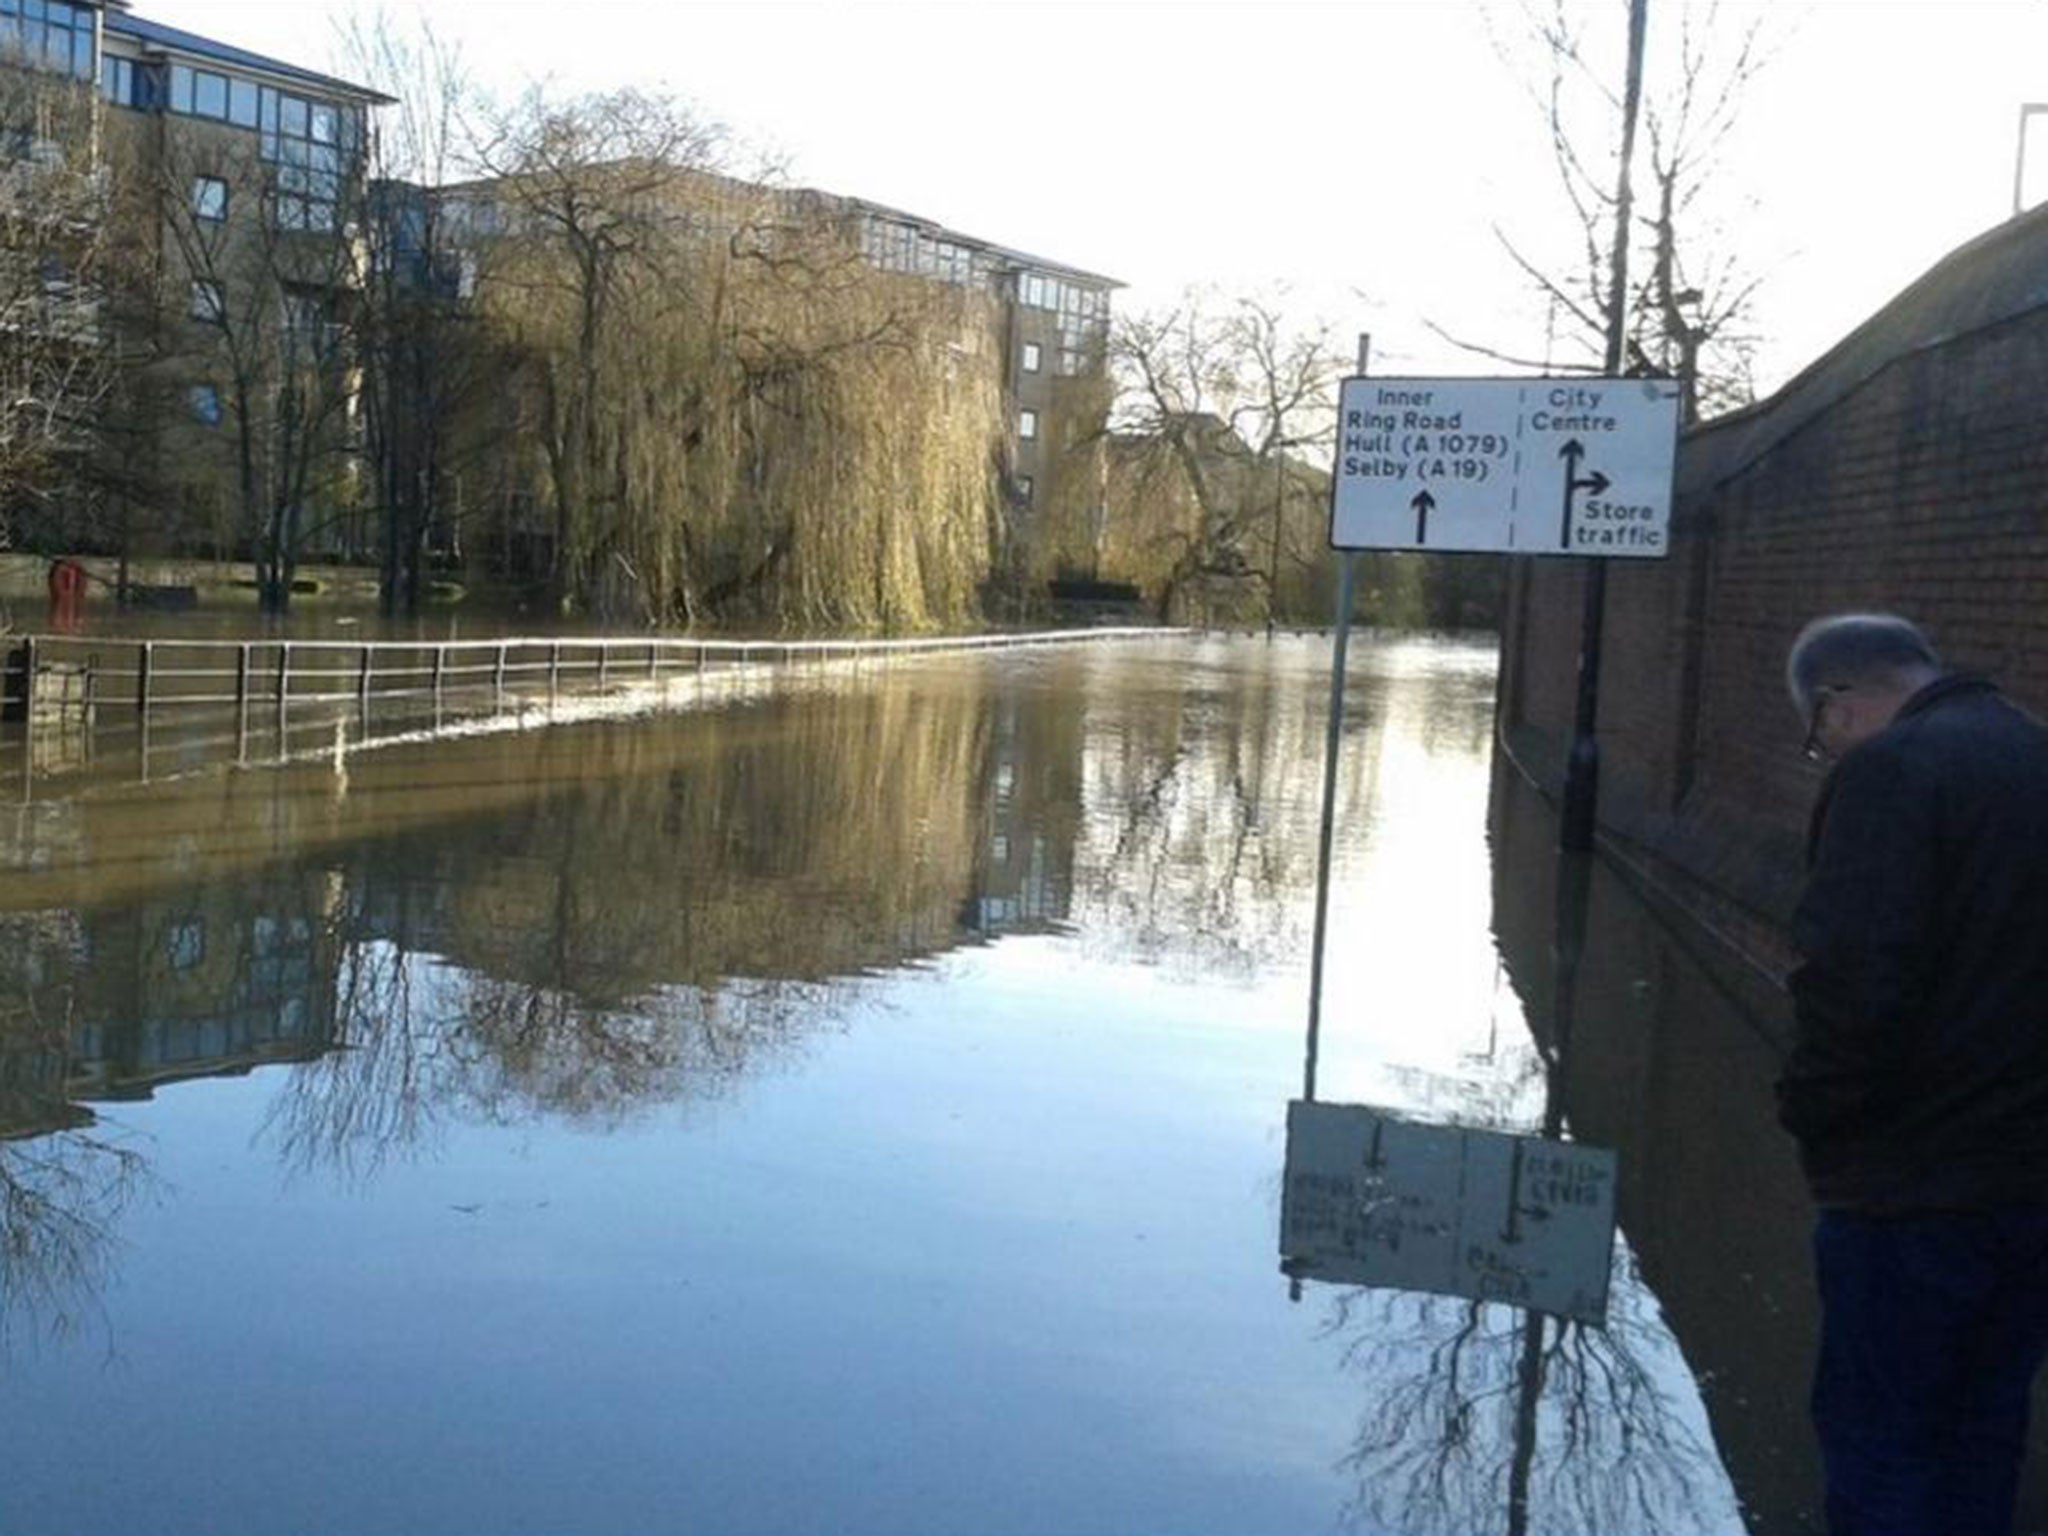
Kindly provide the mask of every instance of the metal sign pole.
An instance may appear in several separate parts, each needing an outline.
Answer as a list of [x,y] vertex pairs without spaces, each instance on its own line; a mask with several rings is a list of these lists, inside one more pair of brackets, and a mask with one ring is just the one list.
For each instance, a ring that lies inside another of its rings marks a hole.
[[[1304,1069],[1304,1099],[1313,1103],[1316,1097],[1324,950],[1326,938],[1337,771],[1341,734],[1349,637],[1356,582],[1357,553],[1346,549],[1340,565],[1320,822],[1316,903],[1312,947],[1308,1027]],[[1370,355],[1370,335],[1359,335],[1357,369],[1360,377],[1367,375]]]
[[[1597,711],[1602,653],[1606,579],[1605,561],[1594,559],[1584,561],[1582,632],[1573,739],[1567,761],[1560,816],[1560,848],[1570,852],[1588,852],[1594,845],[1599,774]],[[1631,0],[1627,65],[1609,302],[1605,371],[1611,376],[1620,374],[1625,355],[1628,298],[1627,281],[1632,195],[1630,176],[1641,91],[1647,0]]]

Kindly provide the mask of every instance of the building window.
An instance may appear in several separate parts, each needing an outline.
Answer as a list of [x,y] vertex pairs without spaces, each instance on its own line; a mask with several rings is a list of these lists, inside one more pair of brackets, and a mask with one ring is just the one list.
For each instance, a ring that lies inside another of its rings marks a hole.
[[223,290],[219,282],[206,279],[194,279],[191,284],[187,313],[192,319],[215,325],[225,324],[225,310]]
[[263,87],[259,93],[258,114],[261,157],[275,166],[273,209],[280,229],[330,232],[339,226],[338,207],[345,168],[352,162],[361,138],[356,110],[316,101]]
[[192,212],[199,219],[214,222],[222,221],[227,217],[228,189],[224,178],[206,175],[198,175],[193,178],[192,191]]
[[1023,409],[1019,415],[1019,436],[1022,440],[1031,441],[1036,439],[1038,432],[1038,414],[1035,410]]
[[1041,361],[1041,349],[1039,344],[1034,342],[1024,342],[1022,349],[1022,370],[1027,373],[1036,373],[1040,371]]
[[1042,274],[1026,273],[1020,277],[1019,292],[1020,303],[1028,307],[1050,308],[1049,290],[1052,285]]
[[94,77],[94,9],[65,0],[0,0],[0,57],[89,81]]
[[282,297],[282,330],[287,355],[303,359],[323,360],[334,347],[335,333],[328,319],[326,302],[319,293],[312,291],[289,291]]
[[203,918],[187,917],[172,921],[165,935],[166,956],[172,969],[182,971],[193,969],[203,962],[205,954],[205,926]]
[[226,75],[212,71],[195,69],[183,64],[172,64],[170,71],[170,109],[176,113],[225,121],[228,115],[229,80]]
[[222,408],[218,387],[209,383],[199,383],[191,386],[188,392],[188,409],[194,420],[209,426],[218,426],[222,419]]
[[1078,377],[1087,372],[1087,358],[1085,353],[1063,347],[1059,354],[1058,373],[1064,377]]
[[133,60],[106,55],[101,63],[101,87],[104,98],[115,105],[136,106],[136,68]]
[[1024,505],[1029,505],[1033,502],[1034,484],[1033,476],[1025,475],[1018,475],[1016,479],[1017,494],[1019,502]]

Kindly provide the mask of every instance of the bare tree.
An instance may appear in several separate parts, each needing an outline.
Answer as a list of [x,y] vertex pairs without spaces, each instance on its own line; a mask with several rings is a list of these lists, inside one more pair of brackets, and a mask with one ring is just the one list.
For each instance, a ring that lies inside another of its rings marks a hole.
[[[55,521],[42,512],[60,502],[75,516],[90,489],[89,458],[95,430],[114,375],[101,294],[114,254],[107,227],[106,181],[91,159],[93,105],[89,84],[12,67],[0,70],[0,287],[0,544],[54,538]],[[30,528],[9,527],[25,517]]]
[[[1301,455],[1322,453],[1329,441],[1344,358],[1328,326],[1290,327],[1277,300],[1244,297],[1220,305],[1210,296],[1191,294],[1171,310],[1121,319],[1111,337],[1112,358],[1122,384],[1114,420],[1126,465],[1122,542],[1163,615],[1173,610],[1189,583],[1220,580],[1257,584],[1268,616],[1275,612],[1288,503]],[[1172,489],[1159,495],[1162,476]]]
[[485,434],[462,430],[502,379],[502,352],[487,345],[469,304],[475,281],[474,254],[464,248],[436,190],[465,173],[466,123],[470,94],[459,50],[423,22],[410,32],[381,14],[351,27],[346,40],[360,77],[380,80],[396,99],[383,109],[370,151],[365,300],[360,334],[365,440],[373,475],[373,507],[380,563],[380,597],[386,611],[416,612],[425,594],[428,551],[437,534],[449,555],[459,553],[461,534],[455,504],[461,475],[481,451]]
[[[1754,301],[1762,280],[1738,246],[1729,211],[1735,203],[1725,170],[1725,149],[1739,121],[1742,102],[1768,58],[1765,13],[1731,21],[1721,0],[1671,8],[1676,28],[1652,28],[1638,180],[1647,172],[1649,194],[1638,198],[1631,236],[1650,252],[1627,297],[1625,367],[1629,372],[1678,378],[1684,386],[1687,422],[1748,403],[1753,397]],[[1431,328],[1458,347],[1518,367],[1597,373],[1605,366],[1608,295],[1615,235],[1616,158],[1621,112],[1620,73],[1603,54],[1605,13],[1560,0],[1521,0],[1509,35],[1496,44],[1509,69],[1535,76],[1528,88],[1544,127],[1566,217],[1554,233],[1535,235],[1494,228],[1500,245],[1548,311],[1550,330],[1540,356]]]
[[362,320],[364,264],[360,121],[352,110],[313,103],[297,142],[322,158],[312,164],[268,163],[264,137],[195,135],[171,137],[141,169],[153,196],[166,247],[158,298],[172,351],[210,367],[214,377],[192,386],[191,418],[217,435],[191,434],[192,462],[218,469],[223,456],[240,528],[253,556],[260,602],[270,612],[285,610],[302,553],[316,535],[334,536],[356,491],[357,338]]

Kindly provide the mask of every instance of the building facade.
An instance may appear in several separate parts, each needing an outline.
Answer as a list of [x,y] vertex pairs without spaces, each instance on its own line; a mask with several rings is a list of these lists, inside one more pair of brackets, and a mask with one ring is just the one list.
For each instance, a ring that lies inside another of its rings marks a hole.
[[[442,290],[453,305],[486,308],[491,247],[516,230],[506,176],[430,189],[372,178],[379,91],[149,20],[121,0],[0,0],[0,76],[31,84],[35,107],[0,113],[4,165],[74,174],[95,217],[70,221],[93,235],[94,261],[70,260],[39,233],[14,267],[31,305],[0,302],[0,325],[49,341],[66,300],[73,348],[95,352],[93,376],[75,378],[76,421],[95,420],[92,471],[1,508],[9,543],[34,550],[251,559],[261,586],[288,590],[298,558],[371,559],[398,538],[442,563],[490,561],[530,571],[565,560],[562,502],[596,493],[551,476],[531,434],[490,415],[505,399],[449,405],[447,434],[493,448],[458,466],[443,452],[442,380],[412,388],[375,378],[400,358],[424,376],[426,363],[388,315],[395,288]],[[926,499],[946,502],[948,530],[981,525],[1002,585],[1023,594],[1064,572],[1092,573],[1103,534],[1111,278],[976,238],[903,210],[823,192],[762,187],[706,173],[685,173],[672,221],[696,228],[704,246],[751,274],[783,262],[791,229],[813,244],[822,229],[847,261],[897,285],[896,361],[876,362],[867,381],[882,401],[860,419],[845,368],[808,397],[777,382],[760,393],[771,410],[841,412],[836,430],[867,435],[867,461],[829,471],[863,486],[890,581],[935,586],[951,553],[891,531]],[[818,357],[841,346],[814,312],[840,294],[850,311],[876,299],[852,285],[813,284],[798,297]],[[774,479],[795,457],[755,446],[750,508],[774,508],[795,494]],[[601,530],[584,563],[648,566],[647,552]],[[906,410],[903,443],[881,440],[891,400],[937,378],[926,399]],[[703,436],[672,406],[649,408],[655,429],[674,414],[677,442]],[[725,205],[739,207],[761,245],[742,251]],[[992,441],[965,446],[968,417],[993,417]],[[914,609],[930,623],[959,608],[956,593]],[[423,502],[395,535],[392,504],[402,493]],[[746,570],[707,568],[712,589],[749,579]],[[912,473],[918,453],[935,463],[950,427],[949,466]],[[892,457],[913,468],[893,480],[875,470]],[[666,397],[689,395],[688,378],[662,379]],[[505,382],[503,348],[479,370]],[[398,432],[430,410],[431,432]],[[0,485],[26,484],[0,460]],[[791,547],[768,538],[768,564]]]

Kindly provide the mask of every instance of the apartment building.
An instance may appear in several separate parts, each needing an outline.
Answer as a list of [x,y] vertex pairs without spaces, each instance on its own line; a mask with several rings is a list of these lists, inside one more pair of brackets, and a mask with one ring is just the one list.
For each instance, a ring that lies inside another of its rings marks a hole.
[[147,472],[113,482],[142,489],[166,536],[255,560],[260,580],[288,581],[297,554],[359,555],[369,547],[357,363],[344,341],[367,276],[365,209],[370,113],[391,98],[355,84],[151,21],[111,0],[101,12],[97,86],[106,111],[100,151],[144,205],[135,215],[154,239],[152,327],[132,384],[156,432],[139,445]]
[[122,0],[0,0],[0,67],[6,78],[8,163],[38,167],[45,181],[89,190],[93,218],[73,220],[71,245],[90,248],[91,273],[73,273],[45,236],[32,257],[47,290],[88,287],[104,373],[88,386],[102,405],[99,461],[26,542],[150,551],[151,546],[274,558],[280,535],[309,550],[346,551],[360,538],[349,517],[358,498],[350,362],[340,344],[341,320],[360,292],[368,113],[388,99],[376,91],[136,16]]
[[[380,447],[363,419],[361,319],[379,243],[390,265],[465,301],[476,296],[477,261],[412,248],[426,207],[472,249],[505,232],[503,188],[488,181],[431,189],[368,180],[375,111],[391,99],[371,88],[149,20],[121,0],[0,0],[0,73],[31,79],[73,104],[70,118],[6,127],[10,162],[64,160],[96,169],[106,218],[117,223],[126,300],[90,316],[117,364],[118,428],[107,441],[90,517],[68,512],[68,546],[248,556],[286,580],[295,553],[350,557],[373,553],[370,509],[380,495],[367,455]],[[835,229],[844,248],[876,270],[961,294],[959,348],[995,373],[1004,425],[995,468],[1012,547],[1032,551],[1025,582],[1091,564],[1103,521],[1108,328],[1117,280],[964,233],[899,208],[818,191],[765,188],[707,175],[675,214],[701,222],[706,238],[729,236],[720,207],[769,203]],[[467,516],[490,499],[523,500],[528,565],[548,557],[543,498],[508,474],[487,495],[451,478],[431,513],[434,543],[455,548],[454,506]],[[65,290],[67,276],[53,268],[39,273],[46,299]],[[418,455],[394,437],[379,451]]]

